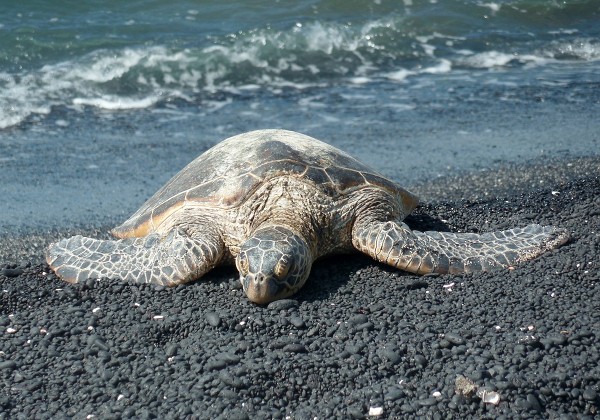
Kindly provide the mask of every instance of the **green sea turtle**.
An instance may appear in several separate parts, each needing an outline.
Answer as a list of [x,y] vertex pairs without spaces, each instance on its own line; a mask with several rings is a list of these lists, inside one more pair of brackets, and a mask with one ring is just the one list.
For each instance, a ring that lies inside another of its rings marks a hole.
[[235,262],[244,291],[251,301],[261,304],[290,296],[304,285],[315,259],[328,254],[358,250],[381,262],[414,273],[457,273],[481,271],[510,266],[533,258],[568,241],[568,232],[549,226],[532,225],[499,232],[480,234],[413,231],[402,220],[418,205],[417,197],[342,151],[308,136],[285,130],[259,130],[235,136],[225,140],[198,157],[172,178],[131,217],[111,232],[118,240],[100,240],[77,236],[52,244],[47,251],[47,262],[60,278],[68,282],[77,282],[90,278],[118,278],[129,281],[173,286],[197,279],[217,265]]

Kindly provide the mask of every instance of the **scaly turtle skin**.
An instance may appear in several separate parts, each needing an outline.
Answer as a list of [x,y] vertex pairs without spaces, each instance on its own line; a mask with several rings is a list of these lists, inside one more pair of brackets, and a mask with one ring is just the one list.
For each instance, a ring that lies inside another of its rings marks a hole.
[[565,230],[549,226],[531,225],[504,231],[481,234],[412,231],[402,220],[418,205],[417,197],[340,150],[302,134],[281,130],[259,130],[231,137],[205,152],[177,174],[124,223],[111,232],[119,239],[106,241],[77,236],[50,245],[46,259],[58,276],[68,282],[105,277],[171,286],[195,280],[217,265],[235,262],[244,290],[251,301],[262,304],[292,295],[305,283],[314,260],[327,254],[347,252],[356,249],[379,261],[413,273],[457,273],[481,271],[510,266],[533,258],[566,242],[569,236]]

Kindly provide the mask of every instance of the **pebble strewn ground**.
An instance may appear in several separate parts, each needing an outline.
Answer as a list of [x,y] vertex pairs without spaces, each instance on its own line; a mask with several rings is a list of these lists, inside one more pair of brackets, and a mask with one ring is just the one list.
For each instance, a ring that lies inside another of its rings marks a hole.
[[[530,190],[527,194],[495,196],[472,201],[438,202],[421,206],[407,222],[415,228],[469,231],[501,229],[533,222],[563,226],[574,234],[571,243],[517,269],[472,275],[419,277],[400,272],[359,256],[330,258],[317,263],[306,287],[293,298],[262,307],[249,303],[242,293],[233,269],[215,270],[205,281],[170,289],[108,281],[69,285],[60,282],[42,262],[0,265],[0,418],[118,417],[153,418],[361,418],[370,414],[382,418],[425,416],[429,418],[598,418],[600,412],[600,180],[597,173]],[[461,376],[480,390],[498,393],[499,404],[484,404],[476,392],[466,395],[456,394],[456,379]],[[21,246],[27,246],[28,238],[21,238]]]

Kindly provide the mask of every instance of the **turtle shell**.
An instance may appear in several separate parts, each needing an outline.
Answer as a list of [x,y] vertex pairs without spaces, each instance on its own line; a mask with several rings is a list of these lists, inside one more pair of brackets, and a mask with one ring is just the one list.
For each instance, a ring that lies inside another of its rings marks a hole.
[[374,186],[393,191],[401,196],[407,212],[411,211],[418,202],[417,197],[339,149],[305,135],[286,130],[260,130],[242,134],[226,139],[205,152],[180,171],[150,198],[140,209],[121,225],[111,231],[117,237],[144,236],[155,229],[167,217],[183,207],[192,205],[224,209],[236,207],[252,194],[265,180],[280,176],[294,176],[313,183],[325,193],[333,197],[345,194],[352,190],[368,186]]

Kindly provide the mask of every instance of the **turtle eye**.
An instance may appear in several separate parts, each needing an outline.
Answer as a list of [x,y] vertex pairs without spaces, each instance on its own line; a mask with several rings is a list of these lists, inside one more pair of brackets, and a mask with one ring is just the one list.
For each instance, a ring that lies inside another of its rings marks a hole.
[[249,265],[248,260],[246,254],[243,252],[239,254],[237,259],[236,260],[238,269],[240,273],[244,276],[248,275],[249,269]]
[[274,272],[275,276],[280,279],[282,279],[288,274],[290,267],[291,266],[289,257],[284,255],[280,259],[275,267]]

